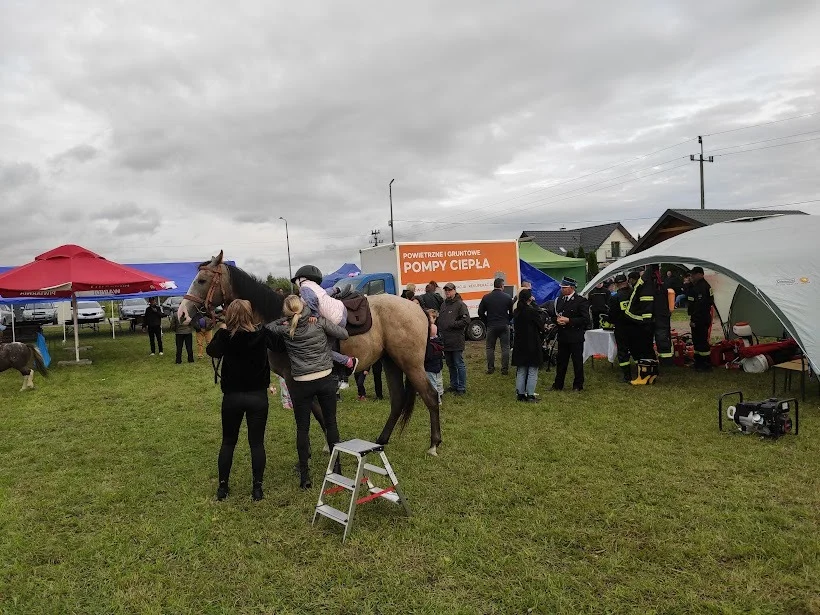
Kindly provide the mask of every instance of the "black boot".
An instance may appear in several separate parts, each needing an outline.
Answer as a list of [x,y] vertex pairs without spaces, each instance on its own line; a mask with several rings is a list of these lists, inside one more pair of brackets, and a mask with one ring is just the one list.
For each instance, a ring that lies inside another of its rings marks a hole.
[[518,394],[517,397],[517,401],[522,402],[523,402],[527,401],[527,397],[526,394]]
[[309,475],[309,471],[307,467],[300,467],[300,488],[304,490],[310,489],[312,485],[311,480]]
[[222,501],[222,500],[226,499],[230,492],[227,479],[224,481],[220,481],[218,487],[216,496],[218,501]]
[[264,497],[262,486],[262,480],[254,480],[252,490],[252,501],[261,501]]

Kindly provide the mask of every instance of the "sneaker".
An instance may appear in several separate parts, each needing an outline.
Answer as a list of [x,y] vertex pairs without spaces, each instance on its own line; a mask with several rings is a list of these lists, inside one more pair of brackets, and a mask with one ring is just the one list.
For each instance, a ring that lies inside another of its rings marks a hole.
[[339,390],[344,390],[349,388],[349,383],[343,380],[340,380],[338,387]]
[[163,356],[163,352],[160,351],[159,354],[159,356]]
[[367,400],[366,396],[362,395],[361,395],[356,399],[359,401],[365,401]]
[[526,397],[525,401],[529,403],[536,403],[540,402],[540,399],[538,397],[532,396],[526,396]]
[[486,374],[489,375],[493,374],[495,372],[495,368],[493,367],[486,369]]
[[155,353],[153,352],[151,352],[149,356],[155,356]]

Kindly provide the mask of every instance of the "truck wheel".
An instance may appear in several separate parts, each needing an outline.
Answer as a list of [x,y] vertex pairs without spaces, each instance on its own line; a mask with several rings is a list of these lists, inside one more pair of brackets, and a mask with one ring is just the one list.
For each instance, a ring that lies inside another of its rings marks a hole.
[[486,326],[480,319],[475,319],[471,321],[466,330],[466,338],[470,341],[479,341],[484,339],[486,335]]

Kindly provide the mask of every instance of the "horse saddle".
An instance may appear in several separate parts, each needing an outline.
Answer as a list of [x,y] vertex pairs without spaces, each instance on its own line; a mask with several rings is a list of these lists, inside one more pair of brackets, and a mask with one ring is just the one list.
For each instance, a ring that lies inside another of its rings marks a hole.
[[368,332],[372,326],[372,316],[366,296],[358,292],[348,288],[336,295],[335,298],[343,302],[347,310],[347,323],[346,328],[350,336],[362,335]]

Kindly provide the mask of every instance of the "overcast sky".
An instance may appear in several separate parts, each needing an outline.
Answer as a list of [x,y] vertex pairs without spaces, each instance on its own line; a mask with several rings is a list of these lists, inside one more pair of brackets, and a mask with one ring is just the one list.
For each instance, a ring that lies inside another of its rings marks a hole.
[[[289,222],[293,267],[312,261],[326,271],[357,258],[374,227],[390,240],[388,184],[392,177],[396,240],[512,238],[525,228],[542,230],[620,220],[635,235],[646,230],[667,207],[699,207],[698,165],[687,158],[698,149],[693,137],[820,111],[820,4],[814,0],[737,0],[664,2],[424,1],[231,2],[167,1],[40,2],[0,0],[0,265],[18,265],[61,243],[77,243],[120,262],[203,260],[220,250],[257,275],[288,273],[283,215]],[[800,141],[805,143],[718,157],[706,169],[707,208],[760,207],[818,199],[819,115],[706,137],[707,156]],[[819,202],[793,207],[820,214]],[[681,144],[643,159],[640,155]]]

